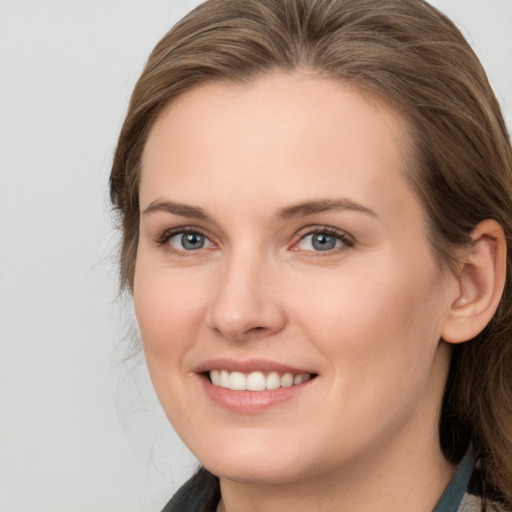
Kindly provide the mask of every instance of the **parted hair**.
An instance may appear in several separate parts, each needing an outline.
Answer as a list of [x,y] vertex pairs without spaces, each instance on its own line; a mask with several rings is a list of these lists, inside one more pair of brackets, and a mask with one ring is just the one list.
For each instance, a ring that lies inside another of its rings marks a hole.
[[272,71],[305,70],[348,83],[395,106],[408,121],[415,157],[407,176],[428,214],[430,242],[441,266],[450,265],[460,247],[469,244],[471,231],[484,219],[495,219],[503,228],[507,242],[507,275],[504,293],[493,319],[477,337],[454,347],[441,414],[440,439],[446,459],[456,463],[470,442],[481,455],[489,487],[512,507],[512,152],[510,138],[498,103],[479,60],[459,30],[447,17],[422,0],[209,0],[192,11],[168,32],[153,50],[135,87],[117,145],[110,178],[111,200],[119,215],[122,238],[120,254],[120,280],[125,289],[132,290],[139,232],[139,185],[142,153],[151,127],[163,109],[179,95],[201,83],[218,80],[244,83]]

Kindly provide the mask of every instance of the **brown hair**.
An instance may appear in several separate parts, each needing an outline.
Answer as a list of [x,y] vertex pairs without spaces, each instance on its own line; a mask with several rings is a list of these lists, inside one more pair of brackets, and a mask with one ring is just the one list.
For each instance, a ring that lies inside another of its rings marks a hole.
[[481,454],[489,482],[512,505],[512,151],[503,116],[479,60],[455,25],[441,13],[422,0],[209,0],[186,16],[155,47],[134,90],[115,154],[110,181],[112,202],[120,213],[122,224],[122,242],[120,262],[121,283],[132,289],[138,240],[139,220],[138,188],[141,170],[141,157],[149,131],[164,107],[181,93],[205,81],[218,80],[246,81],[275,69],[288,71],[307,69],[319,74],[351,83],[396,105],[409,120],[417,160],[409,176],[429,216],[431,243],[441,263],[449,262],[456,247],[468,243],[471,231],[484,219],[496,219],[504,229],[508,246],[507,277],[504,294],[495,316],[485,330],[473,340],[455,347],[444,400],[440,430],[442,448],[447,458],[456,463],[470,439]]

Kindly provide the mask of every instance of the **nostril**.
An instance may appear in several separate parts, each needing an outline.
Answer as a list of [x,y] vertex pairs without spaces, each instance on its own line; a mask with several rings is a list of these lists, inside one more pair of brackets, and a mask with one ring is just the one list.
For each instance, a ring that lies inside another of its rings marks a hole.
[[246,331],[246,334],[255,333],[256,333],[267,330],[266,329],[266,328],[261,326],[258,326],[250,328]]

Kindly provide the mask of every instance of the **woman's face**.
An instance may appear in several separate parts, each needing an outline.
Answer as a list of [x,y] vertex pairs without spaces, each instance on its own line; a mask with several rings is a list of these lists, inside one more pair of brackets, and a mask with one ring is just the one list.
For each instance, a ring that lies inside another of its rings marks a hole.
[[429,247],[424,210],[403,176],[412,161],[406,123],[393,109],[339,82],[301,74],[275,73],[246,85],[208,83],[181,95],[155,122],[144,150],[140,191],[140,234],[135,274],[134,301],[148,366],[159,400],[178,433],[203,464],[219,476],[251,482],[291,482],[339,471],[353,471],[379,456],[416,453],[424,446],[436,445],[438,415],[450,353],[441,338],[446,315],[457,295],[455,279],[442,277]]

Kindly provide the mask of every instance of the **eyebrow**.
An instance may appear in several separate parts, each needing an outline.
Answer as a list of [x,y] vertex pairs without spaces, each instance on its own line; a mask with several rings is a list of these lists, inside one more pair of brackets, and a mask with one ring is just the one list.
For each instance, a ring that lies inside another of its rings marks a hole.
[[[378,217],[374,211],[358,203],[346,198],[339,199],[322,199],[304,202],[289,206],[279,209],[276,216],[278,220],[288,220],[293,218],[302,217],[334,210],[345,210],[361,212],[370,215],[374,217]],[[206,221],[213,221],[212,217],[205,212],[202,208],[166,200],[156,200],[143,210],[143,215],[149,215],[158,212],[164,212],[184,217],[193,218]]]
[[149,204],[149,206],[143,210],[143,215],[149,215],[158,212],[163,212],[190,218],[194,218],[200,220],[211,221],[212,219],[202,208],[166,200],[155,200]]
[[293,218],[306,216],[334,210],[348,210],[361,212],[370,215],[374,217],[378,217],[374,211],[358,203],[346,198],[341,198],[339,199],[324,199],[309,201],[283,208],[278,211],[277,218],[280,220],[287,220]]

